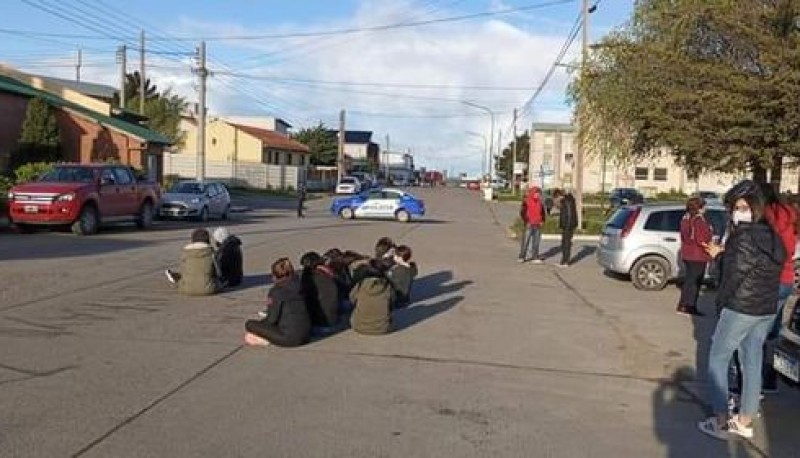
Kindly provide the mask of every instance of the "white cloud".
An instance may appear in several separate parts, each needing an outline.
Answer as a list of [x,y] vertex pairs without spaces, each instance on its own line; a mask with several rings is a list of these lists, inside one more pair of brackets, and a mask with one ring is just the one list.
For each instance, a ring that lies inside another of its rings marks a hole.
[[[497,117],[495,133],[510,126],[512,109],[525,101],[533,91],[483,91],[468,89],[462,86],[536,87],[541,81],[562,45],[569,25],[560,34],[538,35],[506,21],[516,20],[513,15],[471,21],[443,23],[422,27],[402,28],[388,31],[329,37],[248,42],[209,42],[210,67],[220,72],[209,80],[208,104],[211,112],[218,114],[265,114],[283,116],[297,126],[308,125],[320,120],[334,126],[341,108],[349,109],[348,128],[375,131],[375,141],[383,142],[386,134],[391,135],[392,148],[412,148],[418,164],[472,173],[480,172],[482,145],[464,131],[489,132],[489,119],[481,111],[459,102],[464,99],[490,107]],[[299,30],[370,26],[418,20],[424,10],[418,1],[362,0],[361,6],[350,19],[274,27],[267,31],[249,29],[238,24],[198,22],[188,17],[179,19],[173,33],[215,35],[289,32]],[[192,101],[196,100],[195,79],[187,63],[181,65],[161,57],[150,57],[149,61],[160,66],[151,69],[149,75],[159,87],[169,87]],[[234,72],[285,78],[335,81],[446,85],[452,87],[439,89],[357,86],[313,85],[278,81],[233,79],[222,74],[225,70],[216,58],[221,56]],[[570,110],[559,108],[568,78],[561,68],[542,95],[543,109],[533,108],[536,120],[567,121]],[[110,61],[108,66],[86,68],[83,80],[118,85],[118,70]],[[59,68],[52,71],[62,77],[74,77],[74,68]],[[129,72],[138,66],[134,56],[129,56]],[[409,95],[448,100],[419,100]],[[440,11],[434,17],[460,13]],[[536,12],[540,18],[547,16],[547,9]],[[453,114],[467,115],[457,118],[441,117]],[[194,44],[182,43],[180,48],[191,48]],[[504,132],[504,143],[510,139],[509,132]],[[497,0],[493,7],[500,8],[504,5]],[[404,116],[391,119],[390,113]],[[428,114],[431,118],[412,118]],[[373,116],[358,113],[381,114]]]

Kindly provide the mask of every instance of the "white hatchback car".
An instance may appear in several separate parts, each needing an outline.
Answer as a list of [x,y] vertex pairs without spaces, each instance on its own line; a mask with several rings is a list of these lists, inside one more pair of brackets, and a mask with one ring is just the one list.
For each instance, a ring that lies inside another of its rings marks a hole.
[[357,177],[347,176],[341,178],[338,183],[335,192],[337,194],[356,194],[361,192],[361,184]]

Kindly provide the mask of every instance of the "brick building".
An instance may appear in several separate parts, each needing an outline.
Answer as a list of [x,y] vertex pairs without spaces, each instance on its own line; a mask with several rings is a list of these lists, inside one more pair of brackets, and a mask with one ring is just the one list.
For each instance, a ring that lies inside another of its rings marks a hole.
[[110,106],[99,101],[82,104],[80,99],[67,88],[59,88],[52,84],[35,87],[35,76],[26,82],[24,74],[16,73],[14,77],[0,73],[0,169],[6,170],[11,151],[15,148],[20,135],[29,99],[36,97],[43,99],[54,109],[61,136],[60,150],[64,161],[84,163],[115,160],[147,172],[150,178],[160,180],[163,175],[163,151],[170,143],[167,138],[143,126],[112,116]]

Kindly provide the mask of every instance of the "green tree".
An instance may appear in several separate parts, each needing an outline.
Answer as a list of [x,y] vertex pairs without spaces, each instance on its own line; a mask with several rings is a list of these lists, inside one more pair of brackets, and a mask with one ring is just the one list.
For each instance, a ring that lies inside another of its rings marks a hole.
[[[506,147],[503,148],[502,153],[498,161],[498,170],[503,176],[509,180],[511,180],[513,173],[513,152],[512,147],[513,143],[509,143]],[[516,147],[516,158],[517,162],[528,162],[529,152],[529,141],[530,139],[529,134],[527,131],[522,134],[517,136]]]
[[609,153],[630,160],[654,154],[664,147],[669,148],[677,161],[693,175],[708,171],[735,172],[750,171],[756,180],[765,181],[767,169],[773,168],[772,181],[780,183],[780,169],[785,157],[796,162],[800,157],[800,74],[800,32],[796,31],[794,19],[800,14],[800,0],[641,0],[636,3],[632,18],[626,26],[610,34],[598,44],[589,61],[572,84],[569,96],[578,107],[579,134],[590,154],[613,150]]
[[21,165],[33,162],[53,162],[60,159],[60,133],[54,112],[46,101],[37,97],[29,100],[18,143],[11,155],[9,167],[12,171]]
[[[135,72],[126,74],[125,85],[126,104],[131,107],[138,107],[138,102],[134,103],[133,102],[134,97],[138,100],[141,90],[141,74],[137,71],[133,71]],[[146,78],[144,83],[145,101],[158,98],[159,93],[156,85],[152,84],[150,79]]]
[[[154,97],[146,99],[144,115],[148,118],[147,124],[149,128],[167,137],[176,146],[182,145],[185,140],[185,133],[180,128],[181,115],[186,109],[187,103],[184,98],[172,93],[169,88],[163,92],[158,94]],[[131,100],[131,106],[138,106],[139,101],[139,97],[137,96]]]
[[335,166],[338,152],[338,146],[337,139],[321,121],[318,125],[312,127],[304,128],[293,134],[292,138],[308,146],[311,151],[311,164],[316,165]]

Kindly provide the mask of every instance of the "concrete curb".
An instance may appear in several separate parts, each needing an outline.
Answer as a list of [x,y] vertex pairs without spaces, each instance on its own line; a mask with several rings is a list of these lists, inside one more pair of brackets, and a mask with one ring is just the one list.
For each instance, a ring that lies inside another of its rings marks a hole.
[[[595,242],[599,243],[600,239],[600,235],[574,235],[573,241],[590,242]],[[542,240],[552,241],[556,240],[560,241],[562,235],[558,234],[542,234]]]

